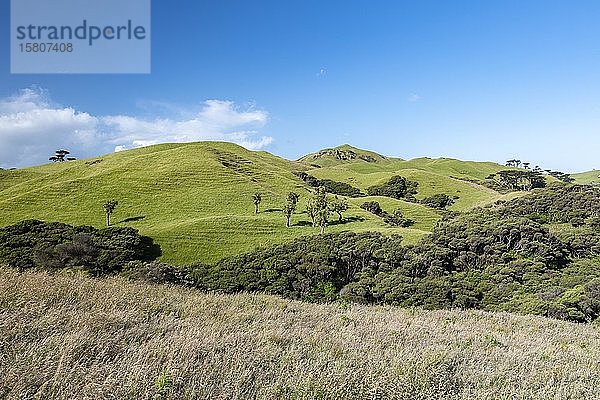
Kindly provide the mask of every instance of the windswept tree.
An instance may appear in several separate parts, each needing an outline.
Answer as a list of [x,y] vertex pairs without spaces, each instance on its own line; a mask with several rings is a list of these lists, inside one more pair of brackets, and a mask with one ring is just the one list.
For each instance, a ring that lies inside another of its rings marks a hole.
[[500,183],[510,190],[517,190],[528,191],[532,189],[545,187],[546,182],[541,173],[532,171],[514,170],[503,170],[496,174],[499,178]]
[[338,221],[341,222],[343,218],[343,213],[348,210],[348,203],[346,199],[340,198],[336,195],[330,204],[330,210],[338,215]]
[[105,211],[106,217],[106,222],[107,226],[110,226],[110,219],[112,214],[117,207],[118,205],[118,201],[114,199],[113,199],[109,201],[105,203],[104,203],[103,207]]
[[549,175],[561,181],[568,183],[570,183],[574,182],[574,179],[569,175],[571,174],[561,172],[559,171],[551,171],[550,170]]
[[261,193],[257,192],[253,195],[253,201],[255,208],[255,214],[258,214],[259,212],[259,207],[262,200],[262,196]]
[[67,157],[70,153],[69,151],[64,149],[59,149],[61,150],[56,150],[55,154],[53,156],[49,157],[49,160],[53,162],[59,162],[72,161],[77,159],[73,157]]

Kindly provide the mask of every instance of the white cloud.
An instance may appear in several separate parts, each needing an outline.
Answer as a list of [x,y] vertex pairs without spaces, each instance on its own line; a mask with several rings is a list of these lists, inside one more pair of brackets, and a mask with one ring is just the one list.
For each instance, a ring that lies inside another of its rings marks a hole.
[[273,142],[271,137],[259,135],[259,129],[265,126],[268,121],[268,113],[254,108],[240,109],[231,101],[207,100],[196,110],[179,110],[174,117],[148,118],[144,119],[127,115],[115,115],[97,116],[68,107],[57,105],[51,102],[47,92],[38,88],[29,88],[21,91],[16,95],[0,101],[0,167],[19,167],[46,162],[49,155],[59,148],[68,148],[73,155],[80,157],[92,156],[108,152],[168,142],[186,142],[206,140],[230,141],[251,149],[261,149]]

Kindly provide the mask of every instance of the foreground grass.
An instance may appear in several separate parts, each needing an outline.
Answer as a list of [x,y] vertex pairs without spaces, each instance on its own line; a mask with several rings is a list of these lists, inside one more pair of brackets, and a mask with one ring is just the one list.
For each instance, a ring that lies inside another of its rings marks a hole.
[[13,270],[0,269],[0,399],[102,399],[200,398],[209,399],[338,399],[349,398],[382,399],[591,399],[600,397],[600,328],[590,325],[579,325],[541,318],[479,312],[406,310],[388,307],[307,304],[263,295],[218,295],[171,287],[132,283],[117,278],[94,280],[83,277],[37,273],[18,274]]

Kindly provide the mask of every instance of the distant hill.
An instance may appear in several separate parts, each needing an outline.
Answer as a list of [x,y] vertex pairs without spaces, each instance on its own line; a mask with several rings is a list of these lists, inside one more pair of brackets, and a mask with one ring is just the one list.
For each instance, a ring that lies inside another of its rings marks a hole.
[[600,184],[600,170],[594,170],[585,172],[580,173],[572,174],[571,175],[575,180],[576,183],[583,184]]
[[[461,210],[507,197],[477,183],[487,176],[506,167],[494,163],[422,158],[407,161],[384,156],[347,145],[319,151],[293,162],[265,152],[250,151],[234,144],[217,142],[200,142],[181,144],[164,144],[110,154],[91,159],[45,165],[11,171],[0,170],[0,227],[26,219],[37,219],[100,227],[104,224],[103,203],[113,198],[120,202],[113,219],[116,226],[129,226],[139,229],[142,234],[153,237],[162,248],[164,261],[179,264],[197,261],[213,261],[263,244],[281,242],[300,236],[319,233],[310,224],[304,210],[311,188],[293,172],[303,171],[317,178],[344,182],[363,190],[374,184],[383,182],[397,174],[419,183],[417,199],[441,192],[457,198],[450,209]],[[440,212],[420,204],[388,198],[349,198],[350,207],[344,224],[331,223],[327,231],[377,231],[400,234],[410,243],[427,234],[440,217]],[[397,208],[416,223],[409,228],[389,227],[378,217],[360,208],[362,202],[378,200],[385,211],[391,212]],[[300,194],[300,203],[291,227],[287,228],[280,208],[290,190]],[[251,196],[260,191],[263,198],[260,214],[255,214]]]
[[299,159],[300,162],[303,162],[313,166],[329,166],[336,165],[340,163],[352,163],[356,162],[363,163],[385,163],[395,159],[386,157],[374,152],[369,151],[356,148],[347,144],[346,144],[333,148],[323,149],[314,153],[309,154]]

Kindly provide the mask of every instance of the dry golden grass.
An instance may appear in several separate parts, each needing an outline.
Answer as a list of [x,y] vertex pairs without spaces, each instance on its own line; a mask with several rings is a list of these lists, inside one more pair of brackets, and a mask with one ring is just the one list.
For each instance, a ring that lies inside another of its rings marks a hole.
[[98,280],[78,276],[22,273],[0,268],[0,398],[15,399],[191,399],[523,399],[600,399],[600,328],[535,317],[525,317],[502,313],[409,310],[387,307],[334,304],[307,304],[264,295],[207,295],[180,288],[133,283],[117,278]]

